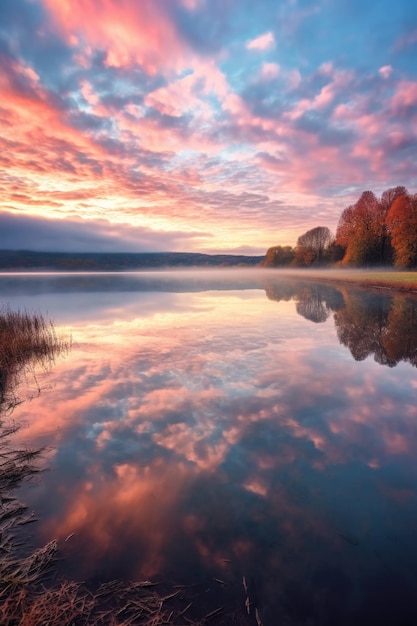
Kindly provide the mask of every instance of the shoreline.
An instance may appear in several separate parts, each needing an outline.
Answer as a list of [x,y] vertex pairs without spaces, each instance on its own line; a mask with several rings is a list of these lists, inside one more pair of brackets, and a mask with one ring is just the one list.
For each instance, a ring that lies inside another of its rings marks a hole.
[[[304,270],[284,270],[282,273],[289,277],[300,278],[302,277],[314,280],[321,280],[327,282],[349,284],[364,288],[381,289],[393,290],[404,293],[413,294],[417,294],[417,271],[400,271],[341,269],[320,269],[314,270],[306,269]],[[276,272],[278,268],[274,268]]]

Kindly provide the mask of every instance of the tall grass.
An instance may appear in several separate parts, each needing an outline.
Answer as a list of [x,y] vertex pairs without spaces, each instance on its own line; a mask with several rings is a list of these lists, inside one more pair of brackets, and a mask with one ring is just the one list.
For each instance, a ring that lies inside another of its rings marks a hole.
[[[58,336],[52,323],[39,314],[33,314],[2,308],[0,312],[0,624],[23,624],[7,614],[7,609],[17,589],[25,589],[29,585],[38,583],[52,562],[56,552],[56,542],[51,542],[45,546],[25,556],[18,551],[17,532],[20,527],[35,520],[15,495],[16,490],[24,481],[40,472],[37,461],[43,450],[34,451],[13,445],[12,437],[19,427],[11,421],[11,412],[21,402],[17,391],[20,383],[32,375],[37,384],[37,372],[39,367],[45,370],[51,367],[57,354],[69,348],[70,343]],[[36,391],[40,391],[38,383]]]
[[13,409],[19,401],[16,395],[16,390],[22,378],[26,377],[30,371],[36,380],[36,368],[50,369],[56,355],[61,353],[69,348],[70,342],[58,336],[52,322],[47,320],[41,314],[31,314],[27,312],[13,311],[8,308],[2,308],[0,312],[0,411],[3,413]]

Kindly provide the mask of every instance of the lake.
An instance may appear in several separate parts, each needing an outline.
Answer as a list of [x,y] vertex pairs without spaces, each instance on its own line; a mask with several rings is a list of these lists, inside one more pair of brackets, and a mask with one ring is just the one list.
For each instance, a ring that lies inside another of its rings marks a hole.
[[46,446],[43,463],[50,469],[33,484],[21,488],[20,497],[40,519],[30,526],[32,543],[39,546],[56,537],[63,552],[58,573],[77,580],[144,579],[230,590],[238,605],[248,596],[264,625],[416,624],[417,616],[417,298],[388,291],[364,291],[348,285],[289,277],[270,270],[135,273],[0,276],[0,304],[41,313],[52,319],[58,332],[73,339],[70,354],[58,358],[51,372],[37,372],[20,393],[31,399],[17,408],[12,417],[23,426],[15,436],[30,447]]

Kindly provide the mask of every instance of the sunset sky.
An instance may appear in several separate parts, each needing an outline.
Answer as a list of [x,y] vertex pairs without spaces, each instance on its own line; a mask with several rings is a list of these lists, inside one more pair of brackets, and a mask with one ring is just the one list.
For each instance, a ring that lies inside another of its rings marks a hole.
[[272,244],[295,244],[298,235],[320,224],[335,230],[341,211],[368,188],[379,194],[386,188],[400,184],[417,192],[417,2],[410,0],[367,2],[355,0],[0,0],[0,248],[63,251],[189,251],[263,254]]

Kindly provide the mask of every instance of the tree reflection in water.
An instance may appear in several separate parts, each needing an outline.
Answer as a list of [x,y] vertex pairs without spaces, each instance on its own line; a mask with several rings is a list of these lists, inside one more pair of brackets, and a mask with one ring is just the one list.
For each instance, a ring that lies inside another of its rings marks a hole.
[[266,286],[266,294],[269,299],[277,301],[295,299],[297,313],[306,319],[315,323],[323,323],[333,314],[338,338],[341,344],[348,347],[355,361],[361,361],[372,355],[378,364],[393,367],[403,361],[417,367],[417,297],[396,293],[374,292],[367,290],[331,286],[320,283],[298,281],[277,283]]

